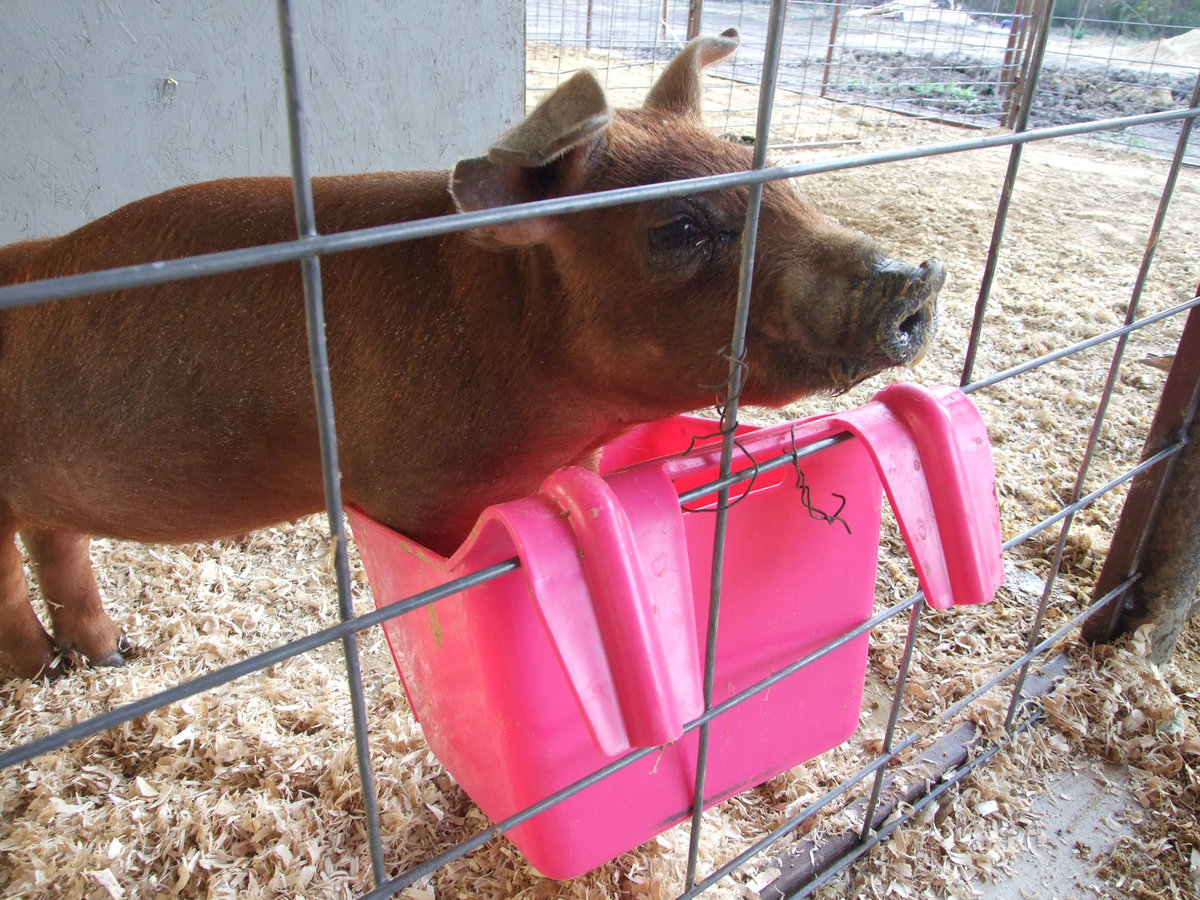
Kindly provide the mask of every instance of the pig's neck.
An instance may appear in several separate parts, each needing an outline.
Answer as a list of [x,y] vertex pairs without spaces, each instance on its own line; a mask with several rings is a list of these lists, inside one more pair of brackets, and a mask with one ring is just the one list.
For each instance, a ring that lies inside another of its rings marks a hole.
[[[422,332],[411,344],[410,372],[404,386],[389,392],[395,401],[390,435],[367,460],[365,448],[346,441],[347,463],[343,468],[350,502],[436,551],[447,555],[460,544],[484,507],[534,493],[550,472],[567,465],[594,465],[597,448],[653,415],[615,405],[602,385],[589,384],[568,356],[566,301],[548,253],[538,249],[498,252],[481,247],[464,235],[451,235],[438,242],[439,264],[426,269],[448,274],[419,285],[421,314],[411,326]],[[379,433],[381,412],[364,410],[363,431]],[[403,495],[392,490],[396,465],[410,469]]]
[[[545,477],[559,467],[570,465],[593,465],[597,449],[635,425],[655,417],[656,412],[634,407],[616,400],[608,384],[581,370],[573,354],[571,307],[550,255],[543,246],[506,253],[504,264],[513,267],[514,281],[522,286],[520,296],[508,298],[505,309],[493,309],[481,324],[492,336],[493,344],[500,335],[488,323],[505,322],[504,344],[511,350],[512,367],[496,372],[496,395],[507,399],[502,404],[492,403],[479,410],[478,445],[491,446],[500,453],[490,468],[502,481],[508,481],[512,497],[535,489]],[[508,423],[519,424],[519,430],[513,430]],[[479,340],[487,340],[488,334],[479,334]]]

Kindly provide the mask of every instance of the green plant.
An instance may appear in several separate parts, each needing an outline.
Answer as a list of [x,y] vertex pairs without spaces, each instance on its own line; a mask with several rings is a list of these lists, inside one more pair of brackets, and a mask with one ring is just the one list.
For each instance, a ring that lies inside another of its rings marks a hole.
[[928,83],[915,86],[912,91],[917,97],[950,100],[958,102],[974,102],[978,100],[978,95],[975,89],[971,86],[948,83]]

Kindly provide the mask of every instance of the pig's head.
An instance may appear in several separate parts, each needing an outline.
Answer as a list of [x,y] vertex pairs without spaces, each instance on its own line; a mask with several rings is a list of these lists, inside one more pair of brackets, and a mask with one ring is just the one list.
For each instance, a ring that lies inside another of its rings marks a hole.
[[[549,271],[556,308],[539,311],[556,319],[556,338],[580,375],[649,415],[705,406],[726,378],[749,188],[736,188],[517,222],[484,229],[475,237],[494,249],[524,248]],[[942,263],[933,259],[914,267],[889,259],[874,242],[825,218],[785,180],[764,185],[748,326],[744,400],[776,406],[815,392],[839,392],[886,368],[914,363],[922,354],[935,329],[935,298],[945,278]],[[700,70],[734,52],[737,32],[693,40],[662,74],[640,109],[610,111],[594,75],[584,70],[554,91],[530,115],[493,145],[486,157],[458,163],[451,189],[459,210],[470,211],[535,200],[747,170],[752,166],[752,151],[706,132],[701,121]]]

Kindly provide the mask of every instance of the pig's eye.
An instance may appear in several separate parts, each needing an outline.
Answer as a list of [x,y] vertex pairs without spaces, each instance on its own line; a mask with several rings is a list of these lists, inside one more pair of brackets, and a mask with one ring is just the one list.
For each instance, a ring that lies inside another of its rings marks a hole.
[[722,257],[722,251],[735,241],[740,231],[734,228],[722,227],[723,223],[711,208],[695,200],[688,200],[663,209],[646,234],[647,261],[648,269],[658,275],[675,279],[696,277]]
[[685,253],[703,244],[709,237],[707,230],[691,215],[683,214],[653,228],[649,233],[649,243],[652,250],[659,253],[672,254]]

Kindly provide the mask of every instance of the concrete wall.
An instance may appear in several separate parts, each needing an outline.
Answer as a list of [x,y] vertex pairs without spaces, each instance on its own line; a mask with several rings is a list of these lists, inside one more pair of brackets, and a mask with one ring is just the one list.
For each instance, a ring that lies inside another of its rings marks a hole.
[[[134,199],[183,183],[230,175],[287,173],[289,162],[275,3],[270,0],[209,0],[176,4],[159,0],[5,0],[0,47],[0,242],[62,233]],[[314,174],[450,166],[458,157],[476,155],[521,115],[524,83],[524,16],[522,0],[494,0],[486,4],[460,0],[295,0],[295,14],[306,47],[309,143]]]

